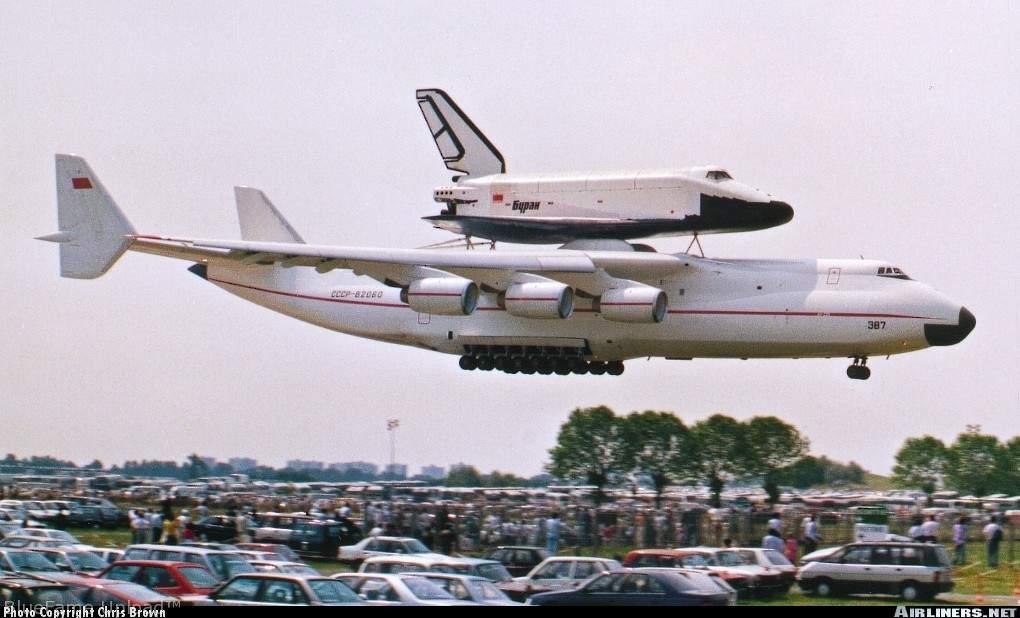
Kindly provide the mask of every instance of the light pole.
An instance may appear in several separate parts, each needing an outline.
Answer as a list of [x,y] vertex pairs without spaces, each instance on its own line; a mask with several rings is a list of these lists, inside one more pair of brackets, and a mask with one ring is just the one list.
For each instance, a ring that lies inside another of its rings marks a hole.
[[387,419],[387,430],[390,435],[390,474],[395,476],[395,443],[396,431],[399,426],[399,419]]

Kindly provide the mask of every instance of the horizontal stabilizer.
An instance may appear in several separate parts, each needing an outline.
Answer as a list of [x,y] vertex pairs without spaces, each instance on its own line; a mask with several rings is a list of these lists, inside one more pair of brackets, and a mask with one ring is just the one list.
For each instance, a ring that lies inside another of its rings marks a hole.
[[38,239],[60,243],[60,254],[61,276],[70,278],[91,279],[103,275],[131,245],[134,229],[85,160],[80,156],[59,154],[55,157],[59,232],[39,237]]

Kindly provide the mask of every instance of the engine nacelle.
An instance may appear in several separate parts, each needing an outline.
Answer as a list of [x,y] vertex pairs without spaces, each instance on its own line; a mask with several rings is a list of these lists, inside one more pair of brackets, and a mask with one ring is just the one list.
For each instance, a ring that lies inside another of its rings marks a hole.
[[666,293],[658,288],[642,286],[629,287],[606,290],[594,304],[594,310],[602,315],[607,320],[636,323],[659,323],[666,317],[668,301]]
[[554,282],[527,282],[512,284],[500,297],[500,303],[509,314],[520,317],[544,319],[564,319],[569,317],[573,310],[573,290],[565,284]]
[[471,280],[459,277],[431,277],[412,281],[410,286],[401,292],[401,299],[417,312],[441,315],[469,315],[474,312],[478,302],[479,292],[478,286]]

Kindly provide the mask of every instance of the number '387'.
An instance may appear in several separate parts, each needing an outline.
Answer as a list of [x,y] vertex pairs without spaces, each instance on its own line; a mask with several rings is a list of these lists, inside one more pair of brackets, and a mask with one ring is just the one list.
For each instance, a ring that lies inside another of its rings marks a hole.
[[885,329],[886,325],[886,321],[870,321],[870,319],[867,323],[867,328],[870,330],[878,330]]

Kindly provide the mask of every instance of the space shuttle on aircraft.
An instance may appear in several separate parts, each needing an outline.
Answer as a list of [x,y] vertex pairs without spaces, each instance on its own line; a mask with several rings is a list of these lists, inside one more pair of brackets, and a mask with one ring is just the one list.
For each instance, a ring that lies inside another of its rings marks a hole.
[[444,91],[437,89],[417,90],[418,104],[447,168],[458,173],[450,184],[434,188],[433,199],[445,205],[440,214],[423,218],[439,228],[468,236],[500,241],[535,244],[563,243],[585,239],[633,239],[657,236],[688,235],[762,230],[789,222],[794,214],[790,205],[733,179],[725,169],[715,166],[680,169],[634,170],[591,173],[509,174],[503,155]]

